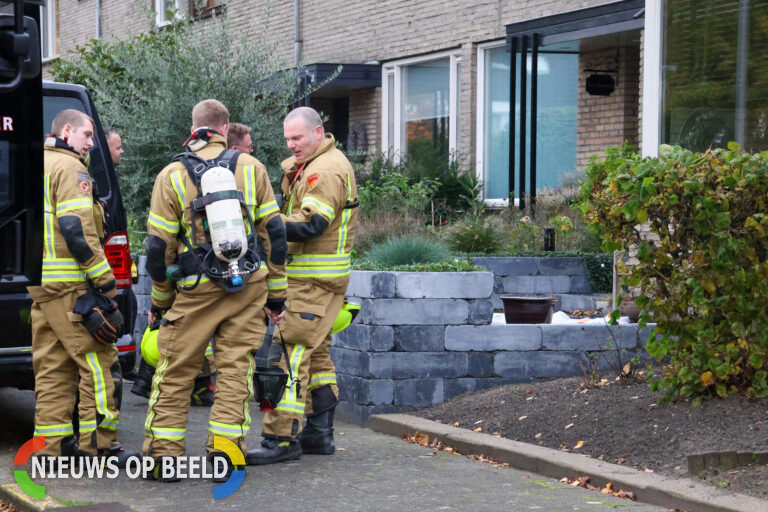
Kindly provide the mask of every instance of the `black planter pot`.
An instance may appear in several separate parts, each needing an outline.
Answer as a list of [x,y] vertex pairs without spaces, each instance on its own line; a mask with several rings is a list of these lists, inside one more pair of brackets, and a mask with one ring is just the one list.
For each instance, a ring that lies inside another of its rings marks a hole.
[[554,310],[555,298],[547,297],[523,297],[507,295],[502,295],[501,298],[504,306],[505,320],[507,324],[546,324],[551,323]]

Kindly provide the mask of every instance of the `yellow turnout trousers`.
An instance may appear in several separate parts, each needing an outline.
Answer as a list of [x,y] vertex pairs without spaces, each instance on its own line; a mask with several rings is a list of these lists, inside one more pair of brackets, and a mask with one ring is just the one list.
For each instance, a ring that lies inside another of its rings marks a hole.
[[290,364],[290,372],[299,383],[286,388],[282,399],[272,412],[264,415],[262,435],[283,438],[294,438],[298,435],[302,418],[305,414],[321,413],[336,405],[338,394],[335,369],[330,357],[329,350],[332,338],[330,332],[333,324],[343,305],[344,295],[328,291],[306,280],[288,278],[288,299],[286,303],[286,315],[283,321],[274,331],[273,344],[285,341],[289,362],[281,358],[280,367],[287,372]]
[[259,271],[242,291],[230,293],[211,282],[201,282],[195,290],[180,290],[158,333],[158,347],[161,356],[155,372],[145,425],[144,454],[156,458],[162,456],[182,456],[185,451],[186,427],[193,385],[203,363],[210,338],[214,337],[214,356],[218,373],[214,403],[210,412],[206,451],[213,452],[213,436],[221,436],[236,442],[245,453],[245,438],[252,421],[249,408],[253,393],[253,374],[255,363],[251,353],[261,346],[266,330],[266,316],[264,311],[267,295],[266,271]]
[[[33,302],[31,311],[32,333],[32,353],[35,378],[35,436],[45,436],[45,447],[39,454],[58,456],[73,453],[62,453],[62,440],[74,436],[72,417],[76,399],[76,390],[80,391],[79,412],[79,450],[95,455],[98,449],[107,449],[117,443],[117,433],[119,414],[114,402],[114,383],[109,369],[117,359],[117,349],[113,346],[107,346],[95,340],[80,322],[80,316],[71,312],[77,299],[86,289],[76,289],[50,300]],[[33,287],[30,291],[35,296]]]

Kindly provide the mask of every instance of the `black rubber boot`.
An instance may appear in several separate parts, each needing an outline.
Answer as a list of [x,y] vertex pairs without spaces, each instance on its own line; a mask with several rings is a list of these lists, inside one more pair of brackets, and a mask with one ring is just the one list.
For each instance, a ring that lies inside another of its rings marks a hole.
[[308,417],[304,428],[298,437],[299,438],[303,454],[315,454],[330,455],[335,452],[335,448],[333,436],[333,423],[335,407],[322,413]]
[[134,394],[145,398],[149,398],[151,391],[153,377],[156,369],[153,367],[142,358],[140,362],[139,368],[136,373],[136,377],[130,391]]
[[176,458],[171,456],[161,456],[154,460],[154,468],[146,476],[151,479],[166,483],[173,483],[178,482],[182,479],[178,475],[176,462]]
[[139,452],[126,450],[119,443],[107,449],[99,449],[96,455],[90,454],[81,450],[78,455],[82,463],[82,459],[90,458],[103,459],[106,461],[111,459],[117,468],[125,468],[129,459],[132,457],[140,457]]
[[247,465],[263,465],[298,459],[302,457],[302,450],[299,442],[296,438],[289,441],[282,441],[276,438],[270,437],[263,439],[260,447],[253,450],[249,450],[245,458]]

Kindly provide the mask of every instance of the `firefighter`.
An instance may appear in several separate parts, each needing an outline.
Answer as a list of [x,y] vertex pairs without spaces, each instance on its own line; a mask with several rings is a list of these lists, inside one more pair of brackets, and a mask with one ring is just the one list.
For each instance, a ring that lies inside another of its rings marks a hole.
[[[45,437],[45,447],[38,455],[50,457],[83,455],[87,456],[116,457],[119,466],[123,466],[129,457],[137,453],[124,450],[117,440],[119,414],[114,398],[114,383],[109,370],[118,358],[114,345],[99,342],[81,323],[82,317],[73,312],[77,299],[86,294],[89,286],[110,299],[116,297],[116,282],[100,242],[103,237],[102,209],[93,192],[94,184],[86,166],[89,148],[93,147],[94,123],[90,117],[76,110],[67,109],[60,112],[53,121],[50,136],[44,142],[44,219],[43,262],[41,285],[27,288],[33,300],[31,312],[32,334],[32,349],[36,402],[34,435]],[[78,387],[80,394],[78,439],[75,439],[72,418]]]
[[[174,471],[175,458],[184,454],[187,421],[193,382],[201,367],[210,338],[215,338],[215,359],[218,372],[215,400],[210,412],[206,450],[211,458],[219,458],[232,471],[234,467],[226,454],[214,449],[214,436],[222,436],[234,442],[246,453],[245,438],[251,426],[250,400],[252,396],[253,351],[259,348],[266,332],[266,314],[275,320],[284,309],[287,285],[284,268],[286,253],[285,228],[264,166],[250,155],[228,150],[226,140],[229,118],[228,109],[216,99],[200,101],[192,110],[192,134],[184,146],[188,151],[162,170],[155,180],[148,219],[147,257],[146,268],[152,280],[150,323],[161,321],[158,336],[159,359],[153,381],[145,427],[144,455],[155,458],[155,477],[165,481],[179,481]],[[248,237],[246,255],[258,250],[261,256],[261,266],[250,274],[231,271],[233,265],[241,270],[256,267],[244,257],[215,271],[210,268],[223,263],[210,247],[219,227],[206,217],[222,196],[237,197],[234,190],[201,196],[208,175],[220,171],[228,176],[244,200],[231,224],[237,231],[247,225]],[[160,471],[165,464],[169,465],[170,478],[163,479]],[[219,160],[218,167],[203,169],[210,160]],[[166,277],[178,273],[174,281]],[[203,212],[199,202],[207,203]]]
[[[288,298],[283,324],[275,329],[273,343],[286,343],[288,362],[281,360],[280,366],[296,378],[273,412],[265,414],[262,430],[264,438],[260,447],[249,452],[246,457],[246,464],[259,465],[297,459],[304,453],[331,454],[335,451],[333,440],[333,422],[338,393],[335,368],[330,358],[331,328],[342,307],[350,275],[350,257],[357,219],[357,190],[353,168],[341,151],[336,148],[333,134],[325,134],[319,114],[309,107],[299,107],[288,114],[284,121],[284,136],[293,155],[281,164],[285,172],[280,186],[285,200],[282,207],[288,242]],[[300,421],[306,413],[307,421],[299,437]]]

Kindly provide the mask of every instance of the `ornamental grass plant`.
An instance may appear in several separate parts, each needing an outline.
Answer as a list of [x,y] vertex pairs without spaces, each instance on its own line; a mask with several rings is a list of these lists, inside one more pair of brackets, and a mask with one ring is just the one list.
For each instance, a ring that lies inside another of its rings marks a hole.
[[384,242],[373,245],[367,253],[367,259],[372,263],[391,267],[405,265],[436,263],[453,259],[453,254],[441,241],[434,237],[429,237],[409,235],[404,235],[388,239]]

